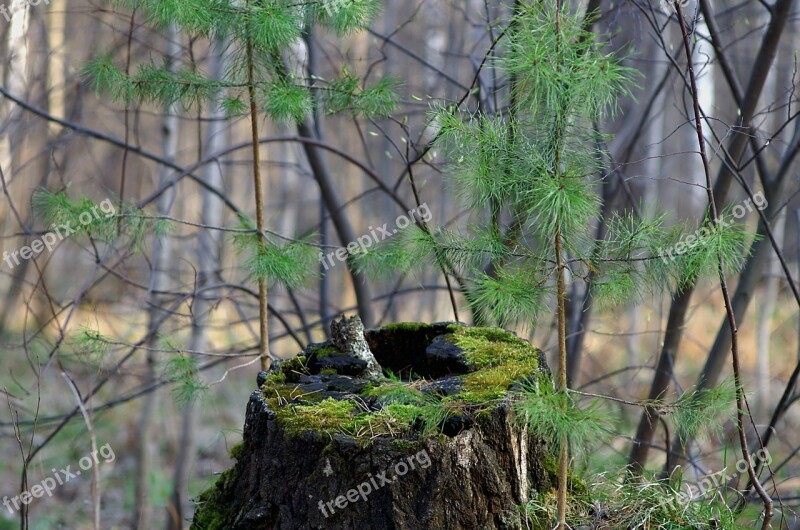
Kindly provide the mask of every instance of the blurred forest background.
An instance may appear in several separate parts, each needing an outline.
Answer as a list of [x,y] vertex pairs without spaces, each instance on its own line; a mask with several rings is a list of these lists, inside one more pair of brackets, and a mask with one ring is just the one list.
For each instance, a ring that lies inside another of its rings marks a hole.
[[[0,13],[0,177],[0,252],[15,252],[51,230],[36,208],[44,196],[132,202],[148,214],[136,244],[99,245],[83,234],[25,261],[3,261],[0,273],[0,384],[4,410],[0,418],[0,495],[13,496],[92,451],[92,444],[112,446],[116,457],[30,504],[30,528],[93,528],[95,499],[101,499],[101,528],[183,528],[194,510],[191,500],[230,465],[229,451],[240,441],[246,401],[257,383],[259,336],[257,287],[233,241],[241,213],[255,217],[248,116],[227,116],[225,109],[119,103],[96,93],[83,73],[86,63],[105,55],[132,72],[141,64],[177,64],[221,79],[230,64],[225,44],[157,28],[128,2],[56,0],[37,4],[6,0],[8,17]],[[267,230],[279,237],[308,240],[326,255],[425,203],[432,215],[431,226],[465,227],[473,220],[444,176],[447,161],[437,147],[431,105],[461,103],[464,109],[502,115],[507,109],[509,80],[489,65],[503,55],[502,31],[516,2],[475,0],[388,0],[365,29],[342,36],[316,24],[305,28],[299,45],[283,51],[310,84],[349,72],[365,87],[390,74],[400,81],[398,104],[387,118],[316,112],[297,125],[263,118],[260,133]],[[740,274],[728,278],[737,318],[744,379],[755,423],[773,458],[774,482],[763,472],[761,481],[782,496],[783,528],[800,528],[795,511],[800,502],[800,394],[796,394],[800,297],[795,284],[798,274],[800,109],[796,87],[800,25],[797,1],[690,0],[685,5],[716,197],[721,206],[743,204],[750,194],[762,193],[769,205],[740,219],[759,234]],[[591,1],[572,4],[575,12],[600,11],[590,28],[641,75],[613,119],[598,126],[609,135],[603,172],[594,176],[603,195],[602,219],[627,209],[667,212],[670,222],[698,226],[708,205],[679,26],[673,11],[655,0]],[[570,387],[627,400],[674,396],[696,385],[712,387],[730,377],[730,337],[718,282],[703,280],[680,293],[656,294],[613,309],[595,308],[586,281],[570,282],[568,342]],[[449,281],[463,322],[475,323],[457,278],[445,278],[437,267],[378,281],[351,271],[346,262],[310,263],[317,279],[301,288],[270,288],[270,353],[276,358],[292,357],[307,343],[325,340],[332,317],[358,312],[368,327],[396,321],[453,321]],[[593,471],[635,467],[669,472],[677,465],[696,477],[731,465],[737,440],[734,422],[683,447],[661,420],[647,416],[641,408],[607,401],[622,417],[615,436],[584,464]],[[552,356],[556,349],[555,320],[548,317],[515,330]],[[19,528],[18,515],[2,509],[0,528]],[[592,237],[604,234],[601,223],[585,228]],[[184,400],[187,381],[195,399]]]

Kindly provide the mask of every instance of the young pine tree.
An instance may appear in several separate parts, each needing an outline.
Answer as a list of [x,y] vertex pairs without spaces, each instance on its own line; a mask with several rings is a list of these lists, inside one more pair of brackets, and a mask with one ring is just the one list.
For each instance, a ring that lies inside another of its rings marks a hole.
[[[270,193],[261,174],[259,142],[259,124],[263,117],[279,122],[301,121],[312,115],[315,101],[321,101],[328,113],[342,112],[370,116],[384,116],[391,112],[397,100],[392,79],[384,79],[365,89],[360,79],[346,71],[334,79],[317,81],[313,88],[303,79],[294,77],[283,53],[299,43],[306,28],[317,23],[342,34],[364,27],[379,12],[380,0],[336,3],[333,7],[317,0],[120,0],[120,5],[146,17],[149,24],[158,30],[174,25],[195,41],[224,42],[230,47],[231,66],[224,79],[211,79],[193,61],[188,51],[185,57],[172,59],[181,62],[181,67],[170,70],[155,59],[127,69],[117,66],[111,54],[95,59],[84,70],[95,89],[127,105],[150,103],[162,107],[179,103],[185,109],[220,104],[231,118],[246,116],[250,122],[256,219],[255,224],[243,218],[243,225],[253,229],[252,236],[237,240],[248,254],[247,263],[259,285],[260,352],[263,370],[269,366],[268,319],[268,281],[277,281],[292,287],[304,282],[316,258],[315,249],[301,242],[284,245],[271,239],[266,230],[265,205]],[[321,97],[315,98],[311,90],[318,90]]]
[[[431,262],[449,267],[467,284],[465,295],[476,320],[504,325],[517,323],[532,327],[543,312],[555,310],[558,333],[558,366],[555,372],[555,389],[519,403],[519,410],[532,427],[554,442],[559,454],[557,514],[559,528],[566,528],[567,488],[570,449],[595,439],[597,432],[607,428],[592,410],[578,408],[567,389],[566,312],[568,277],[577,282],[591,278],[595,303],[613,305],[661,288],[679,288],[697,275],[716,272],[718,256],[726,266],[738,266],[744,253],[745,233],[739,225],[708,233],[688,252],[672,259],[660,256],[661,250],[673,247],[681,237],[680,230],[663,228],[663,216],[614,215],[610,220],[600,220],[600,184],[590,177],[600,173],[605,155],[594,146],[602,145],[598,124],[614,110],[617,96],[627,95],[635,73],[606,51],[594,34],[582,30],[582,20],[554,1],[519,2],[496,61],[512,87],[507,110],[494,116],[452,107],[434,109],[432,120],[439,128],[438,145],[446,150],[452,162],[447,173],[454,189],[471,211],[471,222],[467,230],[440,229],[434,233],[413,226],[391,241],[357,257],[358,267],[373,274],[384,273],[399,262],[408,268]],[[607,222],[606,238],[595,242],[591,227],[598,222]],[[501,218],[509,219],[507,231],[498,224]]]

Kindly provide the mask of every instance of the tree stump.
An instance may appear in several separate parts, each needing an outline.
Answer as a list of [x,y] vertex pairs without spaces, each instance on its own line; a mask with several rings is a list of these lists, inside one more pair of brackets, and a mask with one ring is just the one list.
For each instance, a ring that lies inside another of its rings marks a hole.
[[234,529],[260,530],[341,529],[525,529],[520,506],[539,493],[550,491],[556,483],[553,454],[513,415],[510,393],[524,381],[529,388],[551,378],[541,351],[507,331],[491,328],[472,328],[452,323],[425,324],[407,323],[366,331],[365,340],[387,378],[373,379],[365,377],[375,366],[362,351],[358,357],[342,351],[341,341],[309,345],[296,359],[278,363],[268,372],[262,372],[247,407],[243,444],[231,452],[238,462],[200,496],[192,528],[199,530]]

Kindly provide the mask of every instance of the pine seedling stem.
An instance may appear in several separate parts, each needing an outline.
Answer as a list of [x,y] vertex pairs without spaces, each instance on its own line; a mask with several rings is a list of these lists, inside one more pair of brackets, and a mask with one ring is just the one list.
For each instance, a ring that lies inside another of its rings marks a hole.
[[[555,236],[555,247],[557,270],[557,302],[559,373],[557,385],[560,392],[567,392],[567,372],[566,325],[566,294],[565,275],[562,250],[561,231],[557,230]],[[566,530],[567,490],[569,468],[568,441],[567,437],[563,437],[561,441],[558,472],[557,515],[557,523],[556,530]],[[566,117],[556,113],[555,152],[555,163],[554,167],[556,180],[560,179],[560,160],[562,136],[564,132],[564,125],[563,121]],[[558,52],[561,44],[560,39],[560,21],[562,5],[561,0],[557,0],[556,4],[555,25],[556,51]]]
[[[566,345],[566,291],[565,278],[560,231],[555,235],[555,248],[557,268],[557,304],[559,368],[558,381],[558,388],[560,392],[567,392],[567,371],[566,360],[567,356]],[[567,529],[566,522],[567,480],[569,470],[568,451],[568,441],[566,437],[561,440],[558,475],[558,494],[557,501],[558,523],[557,530],[563,530]]]
[[[248,74],[248,89],[252,138],[253,175],[254,181],[256,209],[256,221],[259,243],[264,246],[266,242],[264,232],[265,228],[264,213],[264,192],[260,169],[260,150],[258,124],[258,111],[255,90],[255,69],[253,56],[254,52],[252,39],[248,38],[246,47]],[[265,371],[270,367],[268,326],[268,301],[267,278],[261,277],[258,282],[259,298],[259,310],[260,338],[259,349],[261,369]]]

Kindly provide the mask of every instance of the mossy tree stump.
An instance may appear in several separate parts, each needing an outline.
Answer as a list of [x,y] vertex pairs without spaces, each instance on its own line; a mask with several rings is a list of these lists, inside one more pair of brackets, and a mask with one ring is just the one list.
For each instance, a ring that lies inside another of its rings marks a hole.
[[472,328],[450,323],[428,324],[405,323],[367,331],[364,338],[388,378],[373,380],[362,378],[367,362],[344,354],[331,343],[309,345],[298,357],[259,374],[259,389],[252,394],[247,408],[243,444],[235,450],[236,465],[200,496],[192,528],[199,530],[234,529],[485,529],[524,529],[521,506],[537,494],[550,491],[555,485],[553,454],[513,415],[509,393],[523,381],[550,384],[550,375],[541,352],[507,331],[491,328]]

